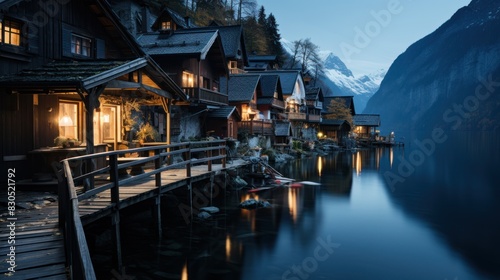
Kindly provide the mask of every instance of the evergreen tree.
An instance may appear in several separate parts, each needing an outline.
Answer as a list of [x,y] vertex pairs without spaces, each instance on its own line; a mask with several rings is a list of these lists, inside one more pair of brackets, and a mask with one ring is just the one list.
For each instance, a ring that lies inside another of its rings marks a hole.
[[281,43],[281,36],[278,30],[278,25],[275,18],[272,12],[266,20],[266,36],[268,44],[269,53],[277,56],[277,61],[279,66],[281,67],[284,65],[285,57],[285,52]]
[[265,36],[264,29],[259,25],[255,16],[251,16],[246,19],[243,24],[245,30],[244,34],[246,46],[249,54],[267,54],[268,52],[267,44]]

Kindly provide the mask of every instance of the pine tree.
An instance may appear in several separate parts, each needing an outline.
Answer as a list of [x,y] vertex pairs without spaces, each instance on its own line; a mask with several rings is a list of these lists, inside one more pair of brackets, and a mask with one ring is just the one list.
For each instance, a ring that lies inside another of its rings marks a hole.
[[277,56],[278,64],[281,68],[284,64],[285,58],[285,53],[283,47],[281,43],[281,36],[278,30],[278,25],[275,18],[272,12],[266,20],[266,34],[268,45],[269,53]]

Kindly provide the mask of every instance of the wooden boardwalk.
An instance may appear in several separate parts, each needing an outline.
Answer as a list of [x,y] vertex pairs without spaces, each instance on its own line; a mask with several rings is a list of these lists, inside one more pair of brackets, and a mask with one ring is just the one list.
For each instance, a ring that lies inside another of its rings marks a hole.
[[[15,220],[15,244],[8,244],[10,230],[8,226],[11,221],[7,221],[7,216],[0,217],[0,251],[2,256],[0,266],[1,279],[68,279],[65,264],[65,256],[63,235],[58,225],[58,205],[56,201],[40,209],[18,210],[15,213],[16,222]],[[7,269],[12,266],[8,263],[10,246],[15,246],[15,272],[13,273]],[[17,192],[16,201],[25,200],[30,193],[28,192]]]
[[[56,201],[40,209],[16,210],[16,265],[14,273],[9,273],[8,252],[10,248],[8,241],[10,230],[8,226],[7,216],[0,217],[1,226],[0,231],[0,247],[3,258],[0,267],[0,273],[8,279],[69,279],[71,274],[78,275],[82,272],[79,265],[74,267],[72,272],[68,270],[66,260],[70,251],[79,256],[88,255],[88,249],[85,242],[77,241],[72,241],[71,249],[65,248],[65,239],[59,226],[60,218],[58,213],[64,213],[67,219],[72,219],[68,213],[61,212]],[[78,212],[74,212],[80,219],[83,226],[104,217],[112,217],[117,214],[117,210],[130,206],[149,199],[158,199],[164,193],[183,187],[189,192],[188,188],[194,182],[211,179],[228,169],[236,168],[246,164],[244,160],[236,160],[230,163],[220,164],[209,163],[209,169],[206,164],[189,166],[189,177],[184,168],[164,170],[157,175],[147,175],[155,170],[154,166],[146,167],[146,174],[136,176],[132,183],[122,177],[117,200],[113,198],[113,188],[97,192],[93,196],[78,200],[70,199],[78,208]],[[109,176],[104,175],[94,177],[96,189],[110,182]],[[72,240],[82,238],[82,232],[67,227],[66,230],[72,231],[69,238]],[[80,278],[84,279],[94,279],[93,272]],[[90,259],[83,258],[84,268],[90,264]],[[29,192],[22,194],[29,196]],[[72,255],[71,259],[75,259],[75,255]]]

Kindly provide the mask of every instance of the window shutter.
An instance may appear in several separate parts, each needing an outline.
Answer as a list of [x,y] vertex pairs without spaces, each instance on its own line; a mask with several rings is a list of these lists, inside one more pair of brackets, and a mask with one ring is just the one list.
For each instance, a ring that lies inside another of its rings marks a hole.
[[38,54],[39,52],[39,36],[38,34],[39,30],[32,23],[28,23],[28,27],[27,46],[26,51],[29,53],[34,54]]
[[72,57],[71,46],[71,39],[72,32],[71,30],[64,27],[62,29],[62,46],[61,44],[62,50],[62,56],[68,57]]
[[98,59],[102,59],[106,58],[105,45],[105,41],[101,39],[96,38],[95,40],[96,42],[96,58]]

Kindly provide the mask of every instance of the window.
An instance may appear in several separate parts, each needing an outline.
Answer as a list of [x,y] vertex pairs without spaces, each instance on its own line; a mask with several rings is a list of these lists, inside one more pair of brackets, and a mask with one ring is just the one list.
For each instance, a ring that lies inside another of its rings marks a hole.
[[64,101],[59,102],[59,135],[68,138],[72,138],[79,139],[79,132],[78,128],[79,120],[79,102]]
[[72,33],[71,42],[71,53],[85,56],[90,57],[91,55],[91,40],[92,39],[77,35],[73,34]]
[[161,30],[169,30],[173,29],[171,27],[171,22],[169,21],[165,21],[161,22]]
[[237,69],[237,61],[230,61],[229,64],[229,69]]
[[191,73],[184,71],[183,70],[182,79],[182,86],[185,87],[194,87],[194,75]]
[[21,42],[21,23],[19,22],[14,21],[6,19],[4,19],[3,22],[0,22],[0,41],[1,43],[8,44],[16,46],[20,46]]

